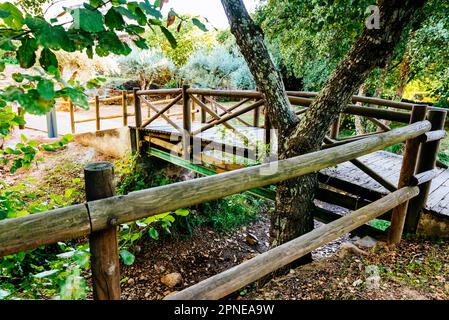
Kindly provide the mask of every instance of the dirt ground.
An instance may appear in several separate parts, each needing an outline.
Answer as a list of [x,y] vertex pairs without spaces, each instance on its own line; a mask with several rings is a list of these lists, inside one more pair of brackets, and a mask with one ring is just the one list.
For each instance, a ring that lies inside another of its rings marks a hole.
[[[342,244],[356,240],[346,236],[313,252],[314,263],[292,270],[286,275],[275,278],[259,289],[253,284],[229,297],[231,299],[386,299],[449,299],[449,249],[447,241],[431,242],[417,239],[404,241],[397,249],[389,249],[380,244],[373,249],[363,249],[367,254],[337,254]],[[250,224],[228,233],[220,233],[205,225],[198,227],[191,236],[178,235],[157,241],[143,237],[136,248],[136,261],[131,267],[122,266],[122,299],[142,300],[161,299],[170,294],[230,268],[267,250],[268,246],[269,214],[263,209],[257,219]],[[99,160],[115,161],[113,157],[100,153],[89,147],[84,147],[74,142],[61,151],[45,154],[45,162],[32,167],[29,171],[21,170],[13,176],[1,171],[2,179],[10,183],[24,180],[31,176],[48,183],[38,185],[42,188],[49,188],[48,192],[56,192],[64,189],[63,178],[83,177],[82,169],[85,163]],[[170,289],[160,281],[162,276],[178,271],[182,277],[181,283]],[[369,276],[365,272],[368,266],[374,266],[378,273],[377,287],[369,288]],[[73,163],[70,171],[63,174],[54,171],[64,163]],[[256,236],[257,244],[251,244],[246,240],[248,232]]]
[[[400,246],[395,249],[390,249],[381,244],[367,252],[367,255],[363,255],[347,253],[341,256],[336,255],[293,270],[287,275],[274,279],[268,284],[244,297],[246,299],[264,299],[287,300],[305,299],[370,300],[408,300],[449,299],[449,241],[425,241],[421,239],[403,241]],[[376,268],[378,272],[378,285],[373,287],[368,285],[372,274],[367,272],[367,267]]]

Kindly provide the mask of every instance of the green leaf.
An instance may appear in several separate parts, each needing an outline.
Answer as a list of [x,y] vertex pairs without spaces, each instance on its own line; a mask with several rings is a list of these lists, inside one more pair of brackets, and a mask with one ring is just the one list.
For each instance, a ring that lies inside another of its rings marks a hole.
[[138,48],[142,49],[146,50],[144,49],[149,49],[148,45],[147,44],[145,39],[141,37],[137,38],[139,39],[133,40],[133,41]]
[[35,64],[36,60],[36,52],[38,47],[36,39],[26,38],[22,40],[22,43],[17,52],[16,56],[18,61],[19,61],[20,67],[24,68],[26,69],[31,67]]
[[20,73],[13,73],[12,75],[12,79],[17,82],[21,83],[22,82],[24,78],[22,74]]
[[168,221],[172,223],[176,220],[175,219],[172,215],[167,215],[167,216],[162,219]]
[[169,42],[172,48],[175,49],[177,46],[177,42],[173,35],[168,29],[163,26],[160,26],[160,28],[162,32],[166,38]]
[[74,22],[74,26],[75,28],[83,30],[87,32],[91,32],[95,33],[99,32],[104,31],[103,16],[100,11],[96,10],[91,10],[83,8],[76,8],[70,12],[73,18]]
[[[0,3],[0,9],[3,12],[1,17],[6,25],[12,29],[16,30],[20,30],[24,24],[24,20],[22,12],[14,5],[10,2]],[[9,14],[5,13],[8,12]]]
[[50,49],[46,48],[42,50],[41,55],[39,60],[40,64],[45,71],[54,73],[58,68],[58,61],[55,54],[50,50]]
[[196,26],[201,30],[205,32],[209,31],[208,30],[204,24],[198,19],[197,18],[193,18],[192,21],[192,23]]
[[128,9],[133,13],[134,17],[133,19],[136,20],[139,25],[144,26],[147,24],[147,19],[145,14],[142,10],[137,2],[129,2],[127,5]]
[[111,4],[114,6],[118,6],[124,4],[126,4],[126,0],[111,0]]
[[119,253],[122,260],[125,265],[129,266],[133,264],[135,260],[135,256],[130,252],[126,250],[120,250],[120,253]]
[[179,209],[175,211],[175,214],[179,216],[184,216],[184,217],[189,215],[189,213],[190,213],[188,209]]
[[12,14],[8,11],[3,9],[0,9],[0,18],[3,18],[1,19],[9,17]]
[[119,55],[127,55],[131,52],[131,48],[125,43],[120,40],[115,32],[108,31],[101,34],[99,38],[99,42],[95,49],[97,54],[102,57],[109,55],[109,53],[113,53]]
[[10,40],[4,39],[6,40],[1,41],[1,43],[0,47],[2,50],[9,51],[15,51],[17,49],[13,42]]
[[5,63],[2,61],[0,61],[0,72],[3,72],[5,69]]
[[37,89],[41,97],[46,100],[50,100],[54,99],[55,95],[54,86],[53,82],[49,80],[44,79],[38,82]]
[[149,235],[152,239],[157,240],[159,240],[159,234],[157,230],[153,227],[149,229]]
[[89,0],[90,5],[95,8],[97,8],[101,5],[103,4],[103,0]]
[[112,30],[114,29],[119,30],[123,30],[125,25],[126,25],[124,20],[121,14],[117,11],[115,7],[112,7],[107,13],[105,16],[105,23],[108,28]]
[[143,3],[141,3],[141,7],[145,10],[146,13],[156,18],[157,19],[162,19],[163,17],[160,11],[147,2]]

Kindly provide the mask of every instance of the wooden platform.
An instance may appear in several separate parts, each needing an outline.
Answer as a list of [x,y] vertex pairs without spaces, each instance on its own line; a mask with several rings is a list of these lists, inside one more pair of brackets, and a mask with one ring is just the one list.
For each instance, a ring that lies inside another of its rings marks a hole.
[[[334,167],[322,170],[321,173],[324,177],[333,178],[346,183],[347,186],[361,187],[379,195],[383,195],[389,193],[385,188],[351,163],[347,162]],[[379,151],[359,158],[363,163],[381,175],[392,184],[397,185],[402,161],[402,156],[383,151]],[[426,208],[431,213],[449,218],[449,169],[439,169],[440,173],[432,182],[431,189]],[[231,144],[235,146],[245,146],[242,138],[237,135],[233,135],[231,131],[225,130],[221,125],[210,129],[196,136],[199,138],[220,143]],[[238,130],[252,140],[249,144],[254,146],[258,143],[263,142],[264,132],[262,128],[235,126]],[[156,124],[156,123],[144,128],[150,132],[165,136],[169,138],[171,134],[175,137],[179,135],[178,130],[167,124]],[[201,127],[201,123],[192,123],[192,131]]]

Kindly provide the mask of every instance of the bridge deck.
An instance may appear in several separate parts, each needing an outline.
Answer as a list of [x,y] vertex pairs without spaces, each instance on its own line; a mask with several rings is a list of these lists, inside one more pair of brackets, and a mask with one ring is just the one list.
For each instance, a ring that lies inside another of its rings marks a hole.
[[[350,185],[358,186],[380,194],[388,194],[387,190],[365,173],[349,162],[346,162],[334,167],[322,170],[321,173],[326,177],[330,177],[345,182]],[[397,185],[399,177],[402,160],[402,156],[383,151],[379,151],[359,158],[364,164],[368,166],[394,185]],[[449,217],[449,169],[439,169],[440,173],[432,182],[431,189],[426,207],[431,213],[443,216]],[[244,146],[243,140],[238,136],[234,135],[231,131],[224,131],[222,126],[214,127],[196,136],[196,137],[220,143],[231,144],[235,146]],[[238,130],[252,140],[253,144],[256,141],[263,142],[264,130],[260,128],[235,126]],[[145,128],[150,132],[165,135],[168,139],[172,134],[178,135],[177,130],[168,124],[151,124]],[[203,126],[196,122],[192,124],[192,132]],[[181,128],[183,124],[179,124]]]

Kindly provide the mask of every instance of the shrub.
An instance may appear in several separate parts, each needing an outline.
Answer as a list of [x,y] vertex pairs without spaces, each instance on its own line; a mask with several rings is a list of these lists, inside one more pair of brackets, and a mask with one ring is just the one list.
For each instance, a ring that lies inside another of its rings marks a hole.
[[153,85],[159,87],[163,86],[172,80],[176,69],[173,63],[164,55],[160,49],[151,48],[153,49],[142,50],[138,49],[133,50],[130,55],[118,58],[118,62],[122,76],[127,76],[140,81],[140,85],[142,89],[146,89]]
[[201,87],[206,87],[216,89],[253,89],[255,85],[253,78],[242,56],[233,49],[227,49],[224,45],[219,45],[211,51],[204,50],[196,51],[187,62],[185,66],[181,68],[181,77],[192,86]]

